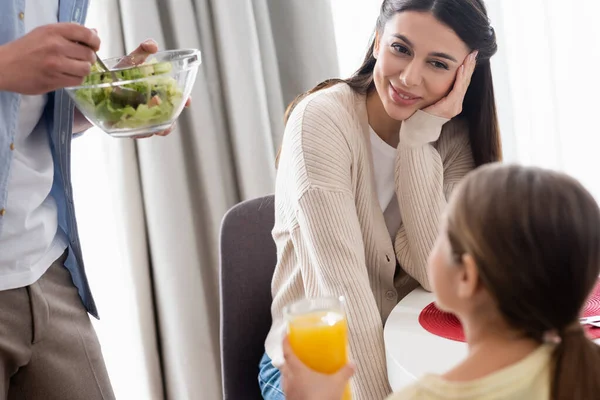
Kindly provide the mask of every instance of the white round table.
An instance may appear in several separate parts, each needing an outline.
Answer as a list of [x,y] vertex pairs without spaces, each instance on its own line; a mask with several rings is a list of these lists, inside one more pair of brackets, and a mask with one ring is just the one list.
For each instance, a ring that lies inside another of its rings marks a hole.
[[384,328],[384,341],[386,352],[388,376],[392,390],[397,391],[410,384],[426,373],[442,373],[448,370],[459,362],[467,355],[467,347],[465,343],[453,341],[439,337],[428,332],[419,324],[418,319],[422,310],[434,300],[434,295],[421,288],[417,288],[399,302],[393,310],[388,318]]
[[[390,315],[384,328],[384,341],[386,353],[389,382],[393,391],[397,391],[410,384],[426,373],[442,374],[450,369],[467,356],[467,344],[442,338],[428,332],[419,324],[418,319],[422,310],[434,300],[434,295],[418,287],[398,303]],[[600,338],[594,342],[600,344]]]

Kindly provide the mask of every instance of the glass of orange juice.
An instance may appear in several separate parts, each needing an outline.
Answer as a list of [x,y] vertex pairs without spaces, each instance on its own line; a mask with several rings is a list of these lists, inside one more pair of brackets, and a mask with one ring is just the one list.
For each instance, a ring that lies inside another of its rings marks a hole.
[[[284,308],[284,315],[287,325],[289,342],[296,356],[308,367],[318,372],[326,374],[333,374],[342,368],[348,361],[348,333],[347,322],[344,307],[344,298],[327,297],[321,298],[304,299],[296,302]],[[350,384],[347,384],[342,400],[351,400]]]

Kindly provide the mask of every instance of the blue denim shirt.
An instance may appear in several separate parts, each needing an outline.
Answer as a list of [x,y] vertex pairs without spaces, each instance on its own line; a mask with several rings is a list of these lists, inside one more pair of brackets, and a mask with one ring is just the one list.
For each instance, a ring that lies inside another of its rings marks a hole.
[[[88,312],[98,318],[96,306],[92,296],[85,272],[75,216],[71,183],[70,158],[74,106],[64,89],[49,94],[48,101],[44,114],[47,122],[51,149],[54,162],[54,180],[51,193],[57,203],[59,228],[65,232],[69,240],[68,256],[65,265],[70,272],[74,283]],[[7,203],[8,181],[13,156],[11,146],[15,137],[21,96],[15,93],[0,91],[0,211]],[[25,10],[25,0],[0,0],[0,46],[19,38],[25,34],[25,25],[19,14]],[[89,0],[59,0],[59,22],[73,22],[84,24]],[[0,215],[0,233],[3,228],[3,220]]]

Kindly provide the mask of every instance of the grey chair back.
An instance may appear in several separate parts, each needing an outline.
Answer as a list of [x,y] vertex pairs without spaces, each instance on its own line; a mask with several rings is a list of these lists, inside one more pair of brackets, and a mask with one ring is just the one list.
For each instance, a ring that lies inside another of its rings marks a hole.
[[264,341],[271,326],[271,282],[277,259],[275,246],[271,233],[274,223],[274,198],[272,195],[243,202],[230,209],[223,219],[221,227],[220,244],[221,345],[223,393],[224,400],[262,400],[257,378],[259,362],[264,352]]

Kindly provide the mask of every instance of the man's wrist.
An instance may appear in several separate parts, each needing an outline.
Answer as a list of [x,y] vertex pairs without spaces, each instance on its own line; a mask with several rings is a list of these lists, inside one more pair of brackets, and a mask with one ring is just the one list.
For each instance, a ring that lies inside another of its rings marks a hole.
[[7,85],[11,78],[6,75],[8,74],[6,66],[6,62],[8,54],[6,54],[6,45],[0,45],[0,91],[8,91],[8,87]]

